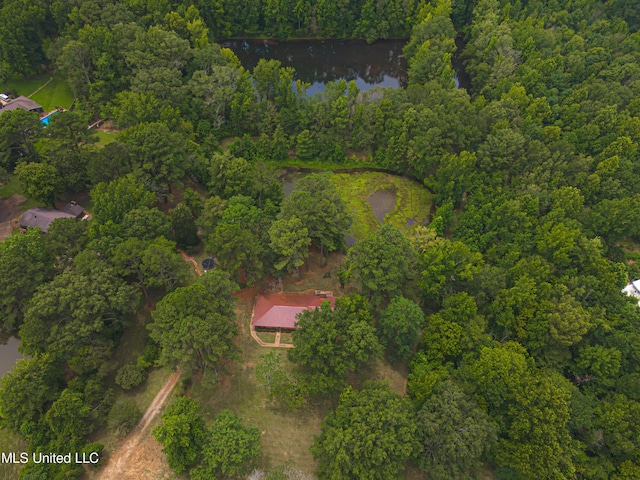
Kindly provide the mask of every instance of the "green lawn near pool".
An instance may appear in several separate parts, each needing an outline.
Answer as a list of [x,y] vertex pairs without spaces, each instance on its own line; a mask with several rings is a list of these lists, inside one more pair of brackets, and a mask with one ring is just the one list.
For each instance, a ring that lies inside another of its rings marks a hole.
[[35,79],[12,79],[7,81],[3,86],[3,90],[10,90],[19,95],[26,96],[41,105],[46,113],[57,107],[70,108],[73,98],[73,93],[61,74],[54,74]]

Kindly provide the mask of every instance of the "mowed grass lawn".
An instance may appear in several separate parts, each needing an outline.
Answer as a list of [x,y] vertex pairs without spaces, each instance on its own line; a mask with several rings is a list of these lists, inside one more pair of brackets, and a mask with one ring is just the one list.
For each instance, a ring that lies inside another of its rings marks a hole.
[[[3,86],[4,91],[8,89],[13,91],[20,95],[27,96],[37,103],[41,105],[47,113],[57,107],[63,107],[68,109],[73,101],[73,93],[61,74],[57,74],[45,76],[35,79],[12,79],[7,81]],[[37,91],[41,86],[45,85],[41,90]]]
[[353,217],[353,235],[360,240],[370,232],[379,228],[380,224],[374,215],[371,205],[367,201],[375,192],[385,190],[393,192],[397,199],[392,209],[383,219],[384,223],[390,223],[404,233],[409,235],[416,225],[423,225],[429,216],[432,200],[431,193],[425,188],[414,180],[390,174],[379,172],[359,172],[355,174],[330,174],[330,180],[337,188]]
[[31,99],[43,106],[43,109],[48,112],[57,107],[69,108],[73,100],[73,94],[70,88],[62,77],[58,74],[53,76],[53,80],[49,83],[41,90],[31,97]]

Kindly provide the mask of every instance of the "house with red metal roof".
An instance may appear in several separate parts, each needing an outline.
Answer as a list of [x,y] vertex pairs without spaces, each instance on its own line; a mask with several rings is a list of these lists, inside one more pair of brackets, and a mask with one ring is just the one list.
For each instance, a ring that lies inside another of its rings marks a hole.
[[320,306],[325,302],[330,302],[332,309],[335,305],[335,298],[327,292],[318,292],[318,294],[276,293],[264,293],[257,296],[252,318],[252,325],[256,330],[287,331],[295,330],[297,327],[297,315],[306,310],[312,311]]

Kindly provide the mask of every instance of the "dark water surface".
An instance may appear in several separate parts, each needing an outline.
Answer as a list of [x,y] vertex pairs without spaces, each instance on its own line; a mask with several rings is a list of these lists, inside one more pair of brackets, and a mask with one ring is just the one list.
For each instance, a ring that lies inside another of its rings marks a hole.
[[395,191],[386,189],[374,192],[374,194],[367,198],[367,201],[371,207],[374,215],[381,225],[382,224],[385,216],[392,211],[396,203],[397,196]]
[[454,52],[451,62],[455,73],[454,80],[457,88],[463,88],[467,90],[471,89],[471,81],[469,76],[465,70],[462,58],[462,53],[466,45],[462,37],[456,37],[455,41],[456,47],[456,52]]
[[295,67],[297,79],[312,84],[306,92],[310,95],[323,91],[326,84],[333,81],[342,79],[355,81],[360,90],[367,90],[377,86],[390,87],[405,87],[407,82],[407,64],[402,52],[406,40],[382,40],[370,45],[363,41],[356,40],[294,41],[252,40],[232,40],[221,43],[225,47],[230,48],[238,57],[245,68],[252,70],[257,64],[260,58],[279,60],[283,66]]
[[11,370],[16,363],[17,360],[24,357],[18,352],[18,348],[21,342],[15,337],[3,335],[0,338],[0,377],[1,377]]

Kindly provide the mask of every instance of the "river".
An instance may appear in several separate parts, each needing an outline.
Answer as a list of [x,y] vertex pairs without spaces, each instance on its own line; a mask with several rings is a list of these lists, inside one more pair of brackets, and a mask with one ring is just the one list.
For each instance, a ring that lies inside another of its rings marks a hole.
[[238,57],[244,67],[251,70],[256,66],[260,58],[279,60],[283,66],[293,66],[296,71],[296,79],[312,84],[306,93],[313,95],[323,91],[327,83],[341,79],[353,80],[362,91],[378,86],[387,87],[404,87],[407,83],[407,64],[402,51],[406,40],[382,40],[371,44],[358,40],[329,40],[317,41],[309,40],[291,41],[259,40],[232,40],[221,43],[225,47],[230,48]]

